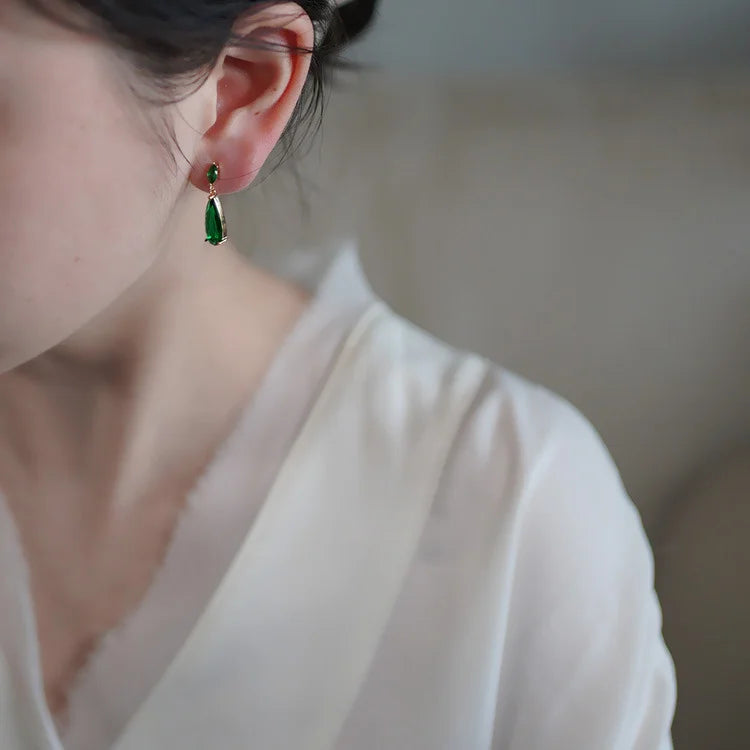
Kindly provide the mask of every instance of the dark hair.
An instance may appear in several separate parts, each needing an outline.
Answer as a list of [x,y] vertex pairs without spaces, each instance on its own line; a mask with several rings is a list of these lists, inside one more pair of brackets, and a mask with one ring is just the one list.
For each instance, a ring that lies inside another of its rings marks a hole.
[[[225,44],[270,48],[279,46],[253,39],[238,38],[231,32],[235,22],[255,4],[260,9],[272,9],[279,0],[24,0],[29,7],[68,28],[107,39],[134,64],[138,79],[146,83],[149,90],[156,92],[156,99],[146,96],[131,85],[131,90],[152,103],[164,105],[177,102],[189,95],[186,84],[195,83],[197,89],[205,81]],[[284,47],[289,51],[311,55],[310,72],[299,100],[280,140],[283,150],[280,164],[293,148],[303,124],[307,123],[314,136],[320,127],[325,106],[325,94],[337,71],[362,69],[366,67],[343,57],[342,51],[369,26],[375,14],[378,0],[352,0],[338,8],[332,0],[294,0],[311,19],[315,32],[314,48]],[[173,128],[166,125],[172,141],[176,141]]]

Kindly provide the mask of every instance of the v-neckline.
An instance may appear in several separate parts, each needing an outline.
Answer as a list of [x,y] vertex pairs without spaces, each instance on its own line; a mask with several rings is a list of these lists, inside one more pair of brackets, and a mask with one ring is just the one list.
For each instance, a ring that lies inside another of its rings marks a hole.
[[[63,739],[46,701],[43,683],[38,631],[30,585],[30,573],[18,532],[4,497],[0,491],[0,504],[7,515],[17,542],[18,588],[16,599],[21,598],[19,616],[25,621],[22,651],[25,664],[22,669],[32,691],[38,723],[43,728],[47,744],[55,750],[64,750]],[[283,355],[305,331],[309,311],[316,305],[329,303],[323,294],[313,298],[305,312],[295,321],[272,361],[254,395],[242,410],[231,432],[218,447],[187,495],[185,507],[189,507],[199,492],[205,492],[219,480],[223,466],[241,446],[241,439],[246,425],[252,422],[259,395],[270,386],[274,372]],[[323,381],[297,431],[297,438],[308,422],[315,406],[339,365],[347,344],[375,311],[383,309],[383,302],[374,296],[368,286],[365,298],[357,297],[357,293],[347,301],[342,301],[328,308],[330,314],[342,313],[348,310],[357,313],[328,369]],[[239,550],[235,550],[227,567],[205,606],[154,683],[148,688],[111,743],[115,745],[161,683],[195,631],[232,567]],[[141,611],[143,602],[148,595],[148,591],[141,604],[110,633],[127,629],[129,624]],[[165,568],[163,563],[154,575],[148,590],[152,590],[164,574]],[[286,463],[286,455],[274,475],[272,488]],[[179,522],[167,552],[178,542]],[[338,275],[329,269],[326,278]],[[328,283],[341,283],[335,277]],[[264,512],[265,500],[258,511]],[[337,274],[347,273],[343,269]],[[22,644],[14,644],[17,649]]]
[[165,668],[156,681],[147,691],[112,743],[113,750],[118,750],[127,738],[128,729],[146,709],[152,697],[171,676],[184,653],[188,650],[197,633],[202,631],[213,612],[227,582],[233,578],[237,564],[260,518],[274,512],[273,500],[278,497],[275,489],[286,474],[296,447],[303,439],[314,420],[318,406],[330,397],[330,392],[336,387],[343,376],[348,357],[354,347],[371,327],[376,319],[383,314],[387,307],[381,300],[375,300],[357,315],[356,323],[350,327],[329,368],[323,382],[295,435],[293,442],[274,474],[274,478],[255,519],[246,531],[242,542],[232,555],[230,563],[222,575],[205,606]]

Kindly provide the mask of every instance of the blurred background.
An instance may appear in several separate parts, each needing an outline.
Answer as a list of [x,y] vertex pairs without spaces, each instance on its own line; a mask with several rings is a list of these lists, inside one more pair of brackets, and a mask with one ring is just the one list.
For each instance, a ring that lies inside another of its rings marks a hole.
[[[365,272],[374,288],[395,310],[451,344],[476,351],[569,399],[595,425],[612,454],[653,545],[666,640],[677,666],[678,701],[673,733],[676,750],[748,750],[750,742],[750,0],[382,0],[372,25],[349,49],[347,58],[368,65],[367,71],[342,74],[327,101],[323,126],[294,172],[283,168],[225,203],[235,240],[262,266],[291,277],[313,277],[340,243],[357,242]],[[341,8],[352,14],[363,5],[354,0]]]

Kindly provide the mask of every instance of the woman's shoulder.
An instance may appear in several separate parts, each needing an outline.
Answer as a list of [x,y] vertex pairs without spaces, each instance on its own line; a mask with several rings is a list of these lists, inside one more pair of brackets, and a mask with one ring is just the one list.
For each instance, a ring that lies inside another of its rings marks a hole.
[[[544,570],[546,591],[551,597],[575,580],[588,597],[609,596],[614,587],[638,586],[642,594],[650,590],[653,580],[653,555],[637,508],[630,498],[612,454],[595,426],[580,408],[559,393],[473,351],[457,347],[387,309],[371,341],[376,375],[369,384],[366,398],[378,402],[371,411],[379,425],[407,424],[402,454],[418,444],[418,435],[443,448],[441,471],[433,514],[444,524],[460,525],[466,545],[495,545],[513,542],[503,553],[521,557],[538,572]],[[440,414],[453,413],[452,421],[441,419]]]
[[[627,492],[615,462],[597,429],[577,406],[553,390],[472,351],[453,346],[402,318],[390,315],[382,337],[400,340],[391,363],[399,382],[428,384],[429,400],[439,412],[442,402],[460,403],[429,519],[423,533],[419,558],[432,562],[428,569],[449,579],[451,570],[474,601],[502,613],[504,649],[499,678],[496,729],[500,744],[512,733],[519,747],[606,747],[617,735],[629,746],[670,749],[669,729],[676,699],[675,669],[661,634],[661,609],[654,590],[653,555],[638,511]],[[521,725],[513,707],[524,706],[530,721]],[[469,371],[473,378],[456,377]]]
[[373,308],[360,364],[367,368],[370,380],[368,393],[374,397],[379,393],[378,380],[392,393],[396,386],[424,404],[423,413],[427,420],[443,402],[461,401],[463,405],[462,419],[456,423],[455,448],[463,446],[479,461],[495,462],[502,457],[513,460],[517,469],[529,476],[539,471],[540,464],[555,454],[565,455],[565,460],[582,463],[592,470],[596,466],[605,473],[619,475],[611,455],[597,430],[581,409],[562,395],[525,375],[472,350],[453,345],[382,303]]

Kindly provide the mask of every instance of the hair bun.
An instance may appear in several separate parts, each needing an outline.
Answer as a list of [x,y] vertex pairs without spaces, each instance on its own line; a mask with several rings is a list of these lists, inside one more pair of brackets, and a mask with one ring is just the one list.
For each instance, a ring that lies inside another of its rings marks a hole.
[[363,33],[373,21],[378,3],[378,0],[335,0],[338,7],[338,14],[341,20],[345,37],[344,43],[348,44],[363,34]]

